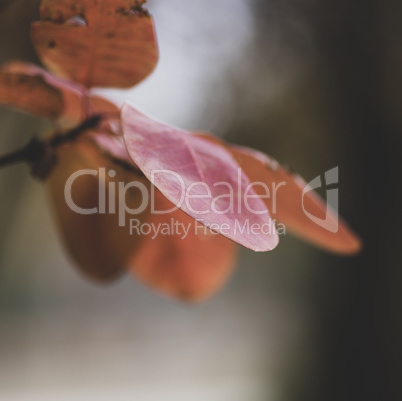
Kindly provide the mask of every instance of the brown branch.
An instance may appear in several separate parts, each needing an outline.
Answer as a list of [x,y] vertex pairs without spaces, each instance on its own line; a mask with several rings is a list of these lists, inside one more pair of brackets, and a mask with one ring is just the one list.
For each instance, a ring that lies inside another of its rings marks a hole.
[[42,179],[46,177],[55,160],[54,150],[64,144],[73,142],[88,130],[96,128],[100,123],[103,117],[102,115],[93,115],[76,127],[63,134],[53,136],[49,139],[43,140],[33,138],[28,144],[21,148],[0,157],[0,168],[20,162],[25,162],[31,165],[32,167],[33,174]]
[[53,137],[49,140],[49,144],[52,148],[56,148],[66,143],[73,142],[80,136],[87,131],[95,128],[99,125],[103,118],[103,115],[93,115],[78,126],[70,130],[62,135],[58,135]]
[[28,150],[30,143],[22,148],[21,148],[2,156],[0,156],[0,168],[6,166],[20,162],[26,161],[28,156],[29,151]]

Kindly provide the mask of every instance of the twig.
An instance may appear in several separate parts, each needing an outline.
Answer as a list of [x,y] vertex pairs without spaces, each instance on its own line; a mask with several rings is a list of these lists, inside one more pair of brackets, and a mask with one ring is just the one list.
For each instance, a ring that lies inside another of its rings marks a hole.
[[34,138],[26,145],[23,147],[0,157],[0,168],[20,162],[26,162],[32,165],[35,174],[35,164],[39,163],[51,152],[60,146],[67,143],[73,142],[80,136],[88,130],[96,128],[102,120],[103,116],[101,115],[93,115],[76,127],[63,134],[56,135],[46,140],[41,140]]
[[0,157],[0,168],[9,165],[14,164],[20,162],[26,161],[27,157],[27,151],[28,145],[27,145],[22,148],[16,150]]
[[101,115],[93,115],[78,126],[63,134],[55,136],[50,139],[49,144],[51,147],[56,148],[66,143],[73,142],[81,135],[88,130],[96,128],[100,123],[104,117]]

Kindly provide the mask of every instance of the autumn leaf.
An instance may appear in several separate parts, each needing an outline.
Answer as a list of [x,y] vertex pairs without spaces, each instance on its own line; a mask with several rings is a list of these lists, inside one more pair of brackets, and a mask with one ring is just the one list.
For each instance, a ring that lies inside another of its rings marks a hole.
[[57,88],[48,82],[46,75],[39,73],[27,66],[23,72],[21,68],[15,68],[15,65],[3,66],[0,70],[0,103],[6,105],[11,108],[24,110],[27,113],[41,117],[53,119],[57,119],[64,111],[64,103],[62,91]]
[[[361,247],[361,241],[339,217],[336,213],[329,208],[315,191],[304,191],[308,184],[299,176],[290,172],[273,159],[260,152],[239,146],[230,146],[229,148],[235,158],[253,182],[262,182],[274,187],[270,184],[277,185],[277,191],[268,198],[264,199],[268,209],[273,217],[284,224],[294,234],[322,248],[335,253],[344,254],[353,254],[359,251]],[[328,226],[337,226],[337,231],[333,232],[319,225],[308,217],[306,211],[320,219],[326,219]],[[263,188],[256,186],[256,192],[262,194]]]
[[76,84],[62,80],[50,74],[46,71],[34,65],[20,62],[10,62],[0,68],[0,102],[7,106],[32,115],[53,120],[64,126],[71,126],[76,124],[82,120],[84,116],[84,112],[82,106],[82,91],[84,88]]
[[212,231],[196,222],[193,218],[177,208],[162,195],[160,191],[155,190],[155,206],[158,211],[168,211],[176,209],[168,213],[160,214],[151,214],[146,223],[160,229],[159,235],[145,235],[138,250],[134,252],[130,262],[131,269],[137,277],[152,287],[165,294],[187,301],[200,301],[211,296],[223,286],[233,269],[236,260],[237,248],[236,243]]
[[[64,146],[58,150],[59,163],[48,179],[47,184],[51,201],[60,232],[67,250],[78,267],[86,276],[99,281],[109,281],[114,279],[124,272],[129,257],[140,245],[141,237],[131,233],[128,226],[120,227],[118,219],[119,192],[116,187],[115,193],[110,193],[109,183],[115,182],[107,175],[110,170],[115,171],[118,182],[127,183],[137,180],[149,188],[148,181],[120,168],[101,156],[96,148],[90,143],[86,141],[79,141],[74,144]],[[87,210],[98,208],[98,213],[90,214],[83,214],[72,210],[65,197],[65,188],[67,181],[73,174],[86,169],[97,171],[98,175],[83,174],[75,179],[71,185],[71,199],[76,207]],[[126,206],[135,209],[142,203],[141,193],[134,189],[125,196]],[[101,199],[107,199],[104,214],[100,208],[99,192],[105,194]],[[110,195],[116,204],[116,213],[110,213]],[[135,217],[141,220],[145,219],[148,214],[148,208]],[[101,167],[105,168],[105,174],[103,182],[99,175]]]
[[[170,201],[196,220],[238,243],[255,251],[267,251],[275,248],[279,240],[275,228],[264,203],[254,192],[247,177],[241,174],[241,168],[225,149],[188,132],[163,124],[151,119],[138,111],[129,104],[125,104],[122,109],[122,124],[125,142],[129,155],[147,177],[162,193]],[[265,233],[256,232],[246,227],[266,227]],[[246,200],[245,193],[249,195]]]
[[149,14],[143,7],[145,1],[133,0],[83,0],[79,2],[75,0],[42,0],[40,11],[41,21],[33,23],[31,31],[32,39],[37,52],[42,61],[51,71],[60,76],[82,84],[86,87],[105,87],[128,88],[133,86],[142,80],[152,72],[156,65],[158,58],[158,54],[153,21]]
[[[241,146],[227,144],[218,138],[207,133],[198,132],[196,135],[218,146],[226,148],[233,156],[252,182],[266,184],[270,193],[266,193],[266,188],[260,185],[255,185],[254,188],[258,195],[263,196],[264,201],[272,217],[279,222],[284,223],[287,229],[295,235],[325,250],[345,255],[357,253],[361,248],[361,241],[355,233],[342,220],[339,215],[330,209],[315,191],[307,190],[307,183],[298,175],[281,166],[276,160],[256,150]],[[308,217],[306,211],[320,219],[327,219],[328,226],[337,226],[337,232],[332,232],[319,225]]]
[[115,104],[100,96],[87,94],[85,88],[81,85],[61,79],[32,64],[19,62],[11,62],[0,67],[0,103],[21,112],[52,120],[60,127],[65,129],[75,126],[84,120],[85,116],[101,113],[104,117],[103,127],[106,131],[114,134],[120,132],[120,110]]

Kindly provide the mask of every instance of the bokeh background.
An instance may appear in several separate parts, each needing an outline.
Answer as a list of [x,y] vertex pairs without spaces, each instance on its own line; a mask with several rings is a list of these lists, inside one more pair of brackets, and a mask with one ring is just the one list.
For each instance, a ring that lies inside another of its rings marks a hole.
[[[272,253],[258,254],[242,249],[235,275],[218,295],[202,305],[192,306],[165,299],[129,276],[110,287],[98,287],[82,279],[68,260],[57,237],[42,184],[33,180],[24,165],[0,170],[0,401],[129,400],[222,401],[401,400],[402,325],[401,270],[400,156],[402,117],[402,4],[396,1],[350,0],[218,0],[209,3],[201,0],[149,0],[159,38],[161,58],[155,73],[135,89],[123,92],[106,91],[107,95],[119,103],[126,99],[151,115],[184,128],[211,131],[225,139],[261,149],[310,179],[338,165],[340,169],[340,211],[365,241],[365,250],[355,258],[342,258],[324,253],[289,236],[283,237],[280,246]],[[29,40],[29,22],[38,19],[38,0],[0,0],[0,62],[16,59],[38,62]],[[46,122],[0,108],[0,150],[5,153],[49,128]]]

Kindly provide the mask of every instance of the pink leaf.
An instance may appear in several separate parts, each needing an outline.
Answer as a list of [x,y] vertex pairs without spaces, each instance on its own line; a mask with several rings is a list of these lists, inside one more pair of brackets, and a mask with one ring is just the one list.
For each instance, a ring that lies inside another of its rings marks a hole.
[[275,228],[264,203],[256,194],[240,167],[227,150],[193,134],[158,122],[142,114],[129,104],[124,104],[122,111],[122,122],[124,137],[129,155],[147,177],[170,201],[199,222],[240,244],[255,251],[267,251],[275,248],[279,240]]

